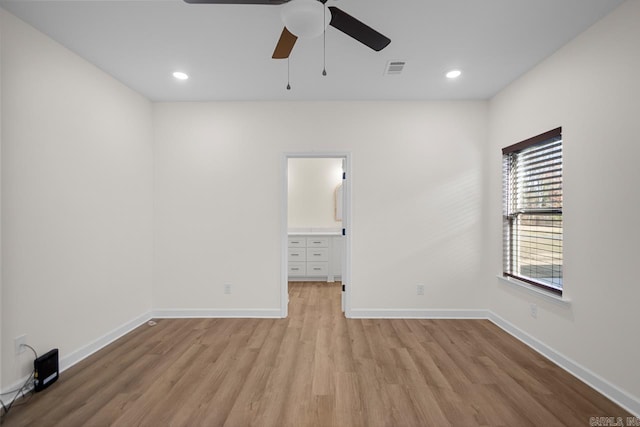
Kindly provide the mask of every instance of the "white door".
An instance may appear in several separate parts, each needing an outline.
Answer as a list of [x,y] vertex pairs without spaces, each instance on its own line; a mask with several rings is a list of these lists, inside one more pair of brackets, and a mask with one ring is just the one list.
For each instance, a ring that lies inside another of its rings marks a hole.
[[349,265],[350,259],[350,237],[349,233],[350,207],[348,203],[351,199],[348,178],[349,180],[350,155],[346,153],[285,153],[283,157],[283,189],[281,225],[282,229],[281,288],[281,316],[285,319],[288,315],[288,304],[289,300],[288,287],[288,257],[289,245],[288,240],[289,220],[288,216],[289,206],[289,159],[296,158],[330,158],[342,161],[342,193],[339,198],[342,202],[342,236],[338,237],[332,236],[332,248],[337,242],[340,249],[339,268],[335,267],[337,271],[331,270],[331,274],[335,276],[340,274],[342,278],[341,303],[342,312],[346,314],[350,311],[350,289],[347,293],[347,286],[349,286],[351,270]]
[[[348,224],[349,213],[348,211],[349,207],[347,203],[347,188],[346,181],[348,177],[347,172],[347,165],[346,158],[342,158],[342,163],[342,228],[342,232],[343,236],[342,239],[346,239],[346,235]],[[346,282],[347,278],[346,273],[347,260],[346,257],[347,251],[343,241],[341,256],[341,275],[342,281],[341,304],[341,309],[343,313],[345,312],[346,302]]]

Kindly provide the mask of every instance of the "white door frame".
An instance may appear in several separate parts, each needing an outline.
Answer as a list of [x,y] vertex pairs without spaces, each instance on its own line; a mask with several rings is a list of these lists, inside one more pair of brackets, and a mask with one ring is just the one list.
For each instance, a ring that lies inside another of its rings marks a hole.
[[351,236],[352,232],[351,221],[351,185],[352,179],[351,154],[348,152],[288,152],[283,154],[282,159],[282,168],[281,217],[281,317],[285,319],[288,315],[288,273],[287,269],[288,247],[288,159],[293,158],[340,158],[345,159],[345,163],[347,179],[343,181],[344,202],[343,209],[343,228],[346,230],[343,259],[343,272],[342,283],[346,285],[344,296],[345,298],[345,309],[344,313],[347,318],[351,317]]

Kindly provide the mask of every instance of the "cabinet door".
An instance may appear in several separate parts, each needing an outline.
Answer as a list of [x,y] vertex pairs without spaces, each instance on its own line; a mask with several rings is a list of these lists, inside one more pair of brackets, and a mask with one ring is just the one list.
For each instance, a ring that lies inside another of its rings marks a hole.
[[320,261],[329,261],[329,248],[307,248],[306,250],[307,262]]
[[291,277],[302,277],[306,276],[306,263],[304,262],[292,262],[288,263],[288,276]]
[[325,248],[329,246],[329,237],[308,237],[306,243],[308,248],[317,247],[323,247]]
[[302,262],[306,261],[306,249],[304,248],[289,248],[288,251],[288,261],[291,262]]
[[328,262],[307,262],[306,268],[307,270],[307,276],[310,277],[327,276],[328,270]]
[[306,237],[302,236],[298,237],[289,237],[288,240],[288,247],[291,248],[302,247],[306,247]]

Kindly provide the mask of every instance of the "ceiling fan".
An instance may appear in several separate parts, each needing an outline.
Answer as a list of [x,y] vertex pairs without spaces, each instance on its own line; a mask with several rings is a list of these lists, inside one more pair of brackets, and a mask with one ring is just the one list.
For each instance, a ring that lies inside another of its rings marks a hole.
[[[330,25],[365,45],[376,51],[382,50],[389,44],[391,40],[377,31],[348,14],[337,7],[333,6],[329,6],[328,11],[330,15],[328,20],[323,16],[325,23],[320,35],[326,26]],[[194,4],[239,4],[262,5],[282,5],[289,2],[291,6],[296,3],[314,4],[316,1],[323,4],[321,14],[327,13],[323,6],[327,0],[279,0],[183,0],[187,3]],[[285,25],[272,56],[273,59],[284,59],[288,58],[299,36],[304,36],[289,28]]]

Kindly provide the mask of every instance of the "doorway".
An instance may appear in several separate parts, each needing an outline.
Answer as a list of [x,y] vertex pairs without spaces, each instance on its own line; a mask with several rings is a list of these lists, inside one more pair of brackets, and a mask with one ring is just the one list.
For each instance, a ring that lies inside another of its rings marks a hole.
[[350,218],[351,188],[350,153],[286,153],[283,157],[282,238],[281,297],[281,314],[283,318],[288,316],[289,290],[289,281],[296,282],[308,281],[334,283],[341,281],[341,309],[349,318],[350,310],[350,253],[351,247]]

